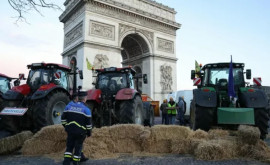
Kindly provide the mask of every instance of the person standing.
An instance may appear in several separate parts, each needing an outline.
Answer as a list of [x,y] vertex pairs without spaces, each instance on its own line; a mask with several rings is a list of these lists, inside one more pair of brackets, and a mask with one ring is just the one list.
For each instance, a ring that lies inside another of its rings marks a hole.
[[169,121],[168,123],[168,116],[167,109],[166,109],[168,105],[168,103],[167,99],[164,99],[162,105],[161,103],[160,109],[162,113],[162,124],[164,124],[168,125]]
[[177,112],[177,102],[176,104],[172,97],[170,97],[170,101],[168,103],[168,107],[166,108],[168,111],[169,124],[170,124],[174,125],[175,123],[176,116]]
[[[91,111],[85,104],[86,100],[87,92],[81,91],[78,94],[78,102],[71,101],[66,107],[61,118],[62,125],[64,126],[67,133],[66,152],[65,150],[63,165],[70,165],[70,163],[73,159],[73,164],[75,165],[79,164],[81,157],[82,146],[85,139],[87,135],[87,137],[91,136],[92,125],[91,122]],[[74,155],[73,153],[72,155],[73,151],[74,149]]]
[[181,125],[185,125],[184,118],[185,108],[184,97],[182,96],[183,97],[179,97],[178,103],[178,107],[180,107],[176,110],[178,110],[179,124]]

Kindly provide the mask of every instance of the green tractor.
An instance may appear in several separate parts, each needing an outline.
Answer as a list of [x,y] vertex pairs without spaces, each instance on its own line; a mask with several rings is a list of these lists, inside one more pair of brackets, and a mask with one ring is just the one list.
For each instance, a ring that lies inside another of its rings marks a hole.
[[[214,63],[212,64],[207,64],[200,68],[200,72],[191,71],[191,79],[194,80],[194,84],[198,88],[193,90],[193,99],[191,103],[191,113],[190,118],[191,122],[191,126],[194,130],[199,129],[207,131],[213,126],[220,126],[234,128],[240,125],[253,125],[259,128],[261,135],[260,134],[261,139],[265,139],[268,132],[268,121],[269,121],[267,96],[262,90],[251,87],[244,81],[244,74],[246,74],[246,79],[251,79],[251,70],[247,69],[244,73],[244,63]],[[232,72],[233,85],[235,96],[233,99],[229,96],[231,87],[229,81],[230,64],[232,65],[231,74]]]

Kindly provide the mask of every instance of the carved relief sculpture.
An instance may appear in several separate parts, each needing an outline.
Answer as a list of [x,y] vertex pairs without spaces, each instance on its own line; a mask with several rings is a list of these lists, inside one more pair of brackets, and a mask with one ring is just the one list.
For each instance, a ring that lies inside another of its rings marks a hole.
[[69,44],[74,43],[74,41],[82,37],[83,26],[82,22],[80,23],[66,34],[65,33],[64,43],[64,47],[68,46]]
[[99,37],[108,39],[113,40],[114,40],[115,32],[115,27],[111,25],[101,23],[93,21],[90,21],[90,35],[93,35]]
[[159,50],[167,52],[174,53],[174,43],[173,41],[165,40],[167,39],[157,38],[158,43],[157,41],[158,46],[157,44],[158,50]]
[[94,63],[94,68],[96,69],[100,69],[105,68],[109,66],[108,61],[109,63],[109,57],[108,59],[107,55],[98,54],[95,56]]
[[168,65],[164,64],[165,65],[160,66],[161,79],[160,82],[162,89],[162,91],[171,91],[172,89],[173,80],[172,79],[172,67]]

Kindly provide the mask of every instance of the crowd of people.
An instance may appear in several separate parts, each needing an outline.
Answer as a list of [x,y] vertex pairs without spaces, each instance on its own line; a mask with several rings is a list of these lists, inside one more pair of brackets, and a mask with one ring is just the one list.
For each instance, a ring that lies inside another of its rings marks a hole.
[[179,97],[177,104],[171,96],[169,101],[169,103],[167,99],[164,99],[163,102],[160,107],[160,110],[162,114],[162,124],[171,125],[175,125],[176,119],[178,119],[180,125],[185,125],[184,115],[186,110],[186,102],[184,101],[184,97],[182,96],[183,97]]

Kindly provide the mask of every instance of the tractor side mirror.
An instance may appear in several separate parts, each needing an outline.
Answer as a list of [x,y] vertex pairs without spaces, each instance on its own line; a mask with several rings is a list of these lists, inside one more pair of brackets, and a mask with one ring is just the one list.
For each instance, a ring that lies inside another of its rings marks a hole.
[[246,72],[246,79],[251,79],[251,69],[247,69]]
[[13,84],[15,85],[13,86],[19,86],[20,84],[20,79],[16,79],[18,80],[15,80]]
[[195,70],[191,70],[191,79],[192,81],[195,77]]
[[78,71],[80,79],[83,79],[83,71],[81,70]]
[[147,74],[143,74],[143,80],[144,84],[147,84],[148,82]]

